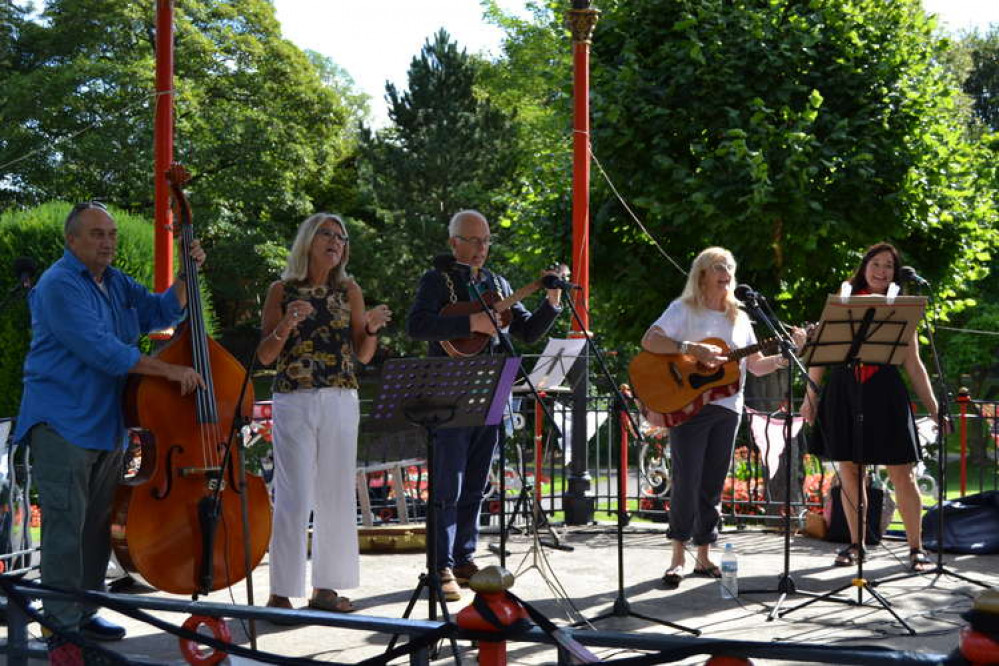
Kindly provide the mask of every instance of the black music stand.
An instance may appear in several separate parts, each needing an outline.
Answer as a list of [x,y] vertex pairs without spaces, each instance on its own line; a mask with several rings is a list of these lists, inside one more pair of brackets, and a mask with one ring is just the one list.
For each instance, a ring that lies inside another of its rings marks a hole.
[[[857,370],[866,364],[897,365],[903,361],[902,351],[907,347],[909,338],[924,313],[927,298],[918,296],[901,296],[890,299],[879,295],[844,297],[830,295],[828,299],[815,335],[805,346],[804,363],[809,366],[845,365],[854,378]],[[918,633],[896,613],[889,602],[863,576],[863,553],[866,534],[866,509],[864,497],[863,388],[862,382],[854,380],[853,400],[856,407],[853,428],[853,462],[858,465],[857,494],[857,525],[860,535],[860,551],[857,558],[857,576],[847,584],[784,611],[777,612],[779,617],[820,600],[838,599],[834,595],[851,587],[857,587],[857,598],[853,605],[864,606],[864,589],[912,635]]]
[[[391,359],[383,366],[382,381],[370,415],[371,429],[392,429],[415,423],[426,430],[427,442],[428,496],[426,519],[426,570],[422,573],[403,614],[404,619],[409,617],[424,588],[428,589],[428,618],[436,621],[438,604],[445,621],[450,622],[437,567],[436,536],[437,501],[434,491],[434,442],[436,430],[444,428],[469,427],[499,424],[520,364],[520,357],[477,356],[469,358],[438,357],[415,359]],[[455,661],[460,662],[455,638],[450,638]],[[398,634],[389,643],[386,651],[392,651],[397,640]]]

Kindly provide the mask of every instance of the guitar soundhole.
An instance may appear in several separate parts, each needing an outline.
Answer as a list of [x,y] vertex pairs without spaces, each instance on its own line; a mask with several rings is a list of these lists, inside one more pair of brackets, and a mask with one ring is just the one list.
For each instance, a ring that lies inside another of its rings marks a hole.
[[689,378],[689,381],[692,388],[698,389],[706,385],[719,380],[724,376],[724,368],[720,367],[713,374],[707,375],[696,374],[692,373]]

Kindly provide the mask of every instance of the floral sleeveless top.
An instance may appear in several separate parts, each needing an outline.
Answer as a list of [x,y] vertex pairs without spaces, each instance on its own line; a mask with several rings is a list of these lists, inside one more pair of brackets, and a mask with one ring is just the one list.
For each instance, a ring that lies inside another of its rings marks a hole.
[[330,387],[356,389],[358,385],[354,370],[354,357],[350,327],[350,308],[346,290],[342,287],[317,286],[285,281],[281,312],[286,311],[289,304],[296,300],[308,301],[314,308],[313,313],[291,332],[278,358],[272,392],[286,393],[301,389],[314,389]]

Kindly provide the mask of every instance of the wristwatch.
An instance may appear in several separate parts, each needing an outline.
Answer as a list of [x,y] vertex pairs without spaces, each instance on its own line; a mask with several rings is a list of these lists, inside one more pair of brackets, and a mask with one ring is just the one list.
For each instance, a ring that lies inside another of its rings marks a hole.
[[690,344],[686,341],[682,341],[678,343],[679,354],[683,355],[688,354]]

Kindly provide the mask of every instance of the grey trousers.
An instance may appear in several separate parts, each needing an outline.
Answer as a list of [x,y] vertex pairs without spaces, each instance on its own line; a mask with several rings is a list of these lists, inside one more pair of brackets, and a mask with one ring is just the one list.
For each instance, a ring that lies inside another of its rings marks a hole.
[[[103,590],[110,553],[110,522],[114,492],[122,474],[123,451],[100,451],[81,448],[67,441],[46,424],[39,424],[30,431],[33,472],[42,512],[41,541],[41,580],[45,584],[68,589]],[[59,627],[71,630],[77,629],[82,621],[96,613],[96,606],[53,600],[44,602],[44,613]]]
[[735,436],[742,415],[724,407],[708,405],[686,422],[669,430],[672,486],[670,491],[669,538],[685,542],[691,539],[695,545],[711,544],[717,540],[720,514],[720,500],[733,449]]

